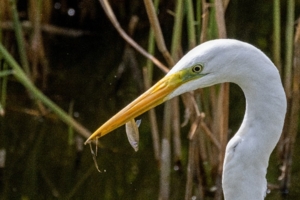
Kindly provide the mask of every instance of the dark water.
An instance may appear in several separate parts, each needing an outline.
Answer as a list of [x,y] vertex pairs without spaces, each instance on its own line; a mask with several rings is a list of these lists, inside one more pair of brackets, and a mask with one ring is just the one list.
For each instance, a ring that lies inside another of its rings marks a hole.
[[[52,114],[42,117],[31,112],[36,110],[35,105],[21,85],[10,79],[9,85],[6,117],[0,119],[1,125],[1,144],[6,150],[7,155],[5,168],[1,169],[0,184],[0,199],[53,199],[57,198],[68,199],[157,199],[159,186],[159,167],[154,158],[148,118],[145,114],[141,116],[142,122],[140,129],[140,148],[136,154],[127,141],[124,126],[106,136],[101,141],[103,148],[99,149],[97,160],[102,173],[98,173],[93,162],[89,147],[82,144],[85,139],[75,133],[70,132],[69,128]],[[90,130],[94,130],[111,116],[141,93],[140,88],[142,81],[129,79],[135,73],[128,66],[122,75],[118,75],[118,69],[124,48],[124,42],[114,35],[107,35],[102,37],[69,39],[58,37],[50,38],[47,47],[51,70],[48,78],[48,86],[44,92],[54,101],[67,111],[72,101],[74,105],[74,117]],[[172,169],[171,199],[184,199],[187,156],[187,143],[186,134],[183,134],[183,171],[179,172]],[[294,157],[294,163],[292,185],[289,196],[284,199],[297,199],[300,194],[299,171],[299,148],[297,148]],[[274,174],[278,173],[275,156],[272,155],[269,179],[273,182],[277,182]],[[266,199],[281,199],[278,191],[273,191]],[[155,73],[158,78],[164,76],[158,69]],[[238,119],[232,126],[238,127]],[[138,61],[142,67],[144,61]],[[163,110],[158,106],[158,111]]]

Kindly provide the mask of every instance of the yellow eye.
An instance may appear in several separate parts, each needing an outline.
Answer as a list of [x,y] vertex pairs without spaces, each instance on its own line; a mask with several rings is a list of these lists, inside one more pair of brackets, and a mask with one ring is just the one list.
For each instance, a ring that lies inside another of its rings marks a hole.
[[203,68],[203,65],[199,64],[197,64],[192,67],[192,72],[197,73],[201,72]]

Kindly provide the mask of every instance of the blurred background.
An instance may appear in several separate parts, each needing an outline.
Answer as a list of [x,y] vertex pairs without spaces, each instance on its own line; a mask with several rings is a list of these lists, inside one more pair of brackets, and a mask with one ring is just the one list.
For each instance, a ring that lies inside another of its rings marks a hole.
[[[213,142],[200,129],[196,141],[189,136],[192,117],[187,117],[186,108],[179,97],[177,123],[181,124],[180,133],[173,136],[173,130],[169,136],[169,164],[159,158],[165,148],[162,144],[165,115],[164,106],[160,106],[155,110],[158,133],[158,138],[153,139],[153,125],[147,113],[141,116],[139,151],[135,153],[128,142],[124,126],[100,139],[97,160],[101,173],[97,171],[89,147],[83,144],[89,131],[93,131],[118,111],[134,99],[146,89],[145,80],[152,85],[166,73],[133,48],[122,38],[105,12],[98,0],[30,0],[26,1],[0,0],[0,35],[1,43],[17,62],[33,85],[46,96],[84,127],[85,131],[80,131],[72,126],[72,122],[56,112],[28,86],[20,74],[10,63],[7,56],[1,51],[0,93],[1,97],[0,138],[0,199],[177,199],[223,199],[220,181],[223,150],[217,149]],[[299,122],[299,76],[300,65],[297,61],[300,56],[298,25],[300,10],[300,0],[276,1],[233,0],[223,1],[226,34],[221,35],[216,6],[217,0],[160,0],[154,2],[157,9],[157,15],[167,48],[171,51],[174,63],[190,49],[197,44],[220,37],[235,38],[252,44],[260,49],[272,59],[281,72],[290,104],[288,118],[282,138],[272,155],[267,175],[270,191],[266,199],[296,199],[300,197],[300,154],[298,130]],[[170,64],[155,45],[144,1],[112,0],[108,2],[120,26],[139,45],[169,68]],[[230,87],[228,131],[224,137],[227,142],[238,128],[243,118],[245,103],[242,91],[232,83]],[[218,100],[219,85],[213,89],[195,91],[195,97],[205,115],[205,122],[213,134],[218,134],[215,127],[219,119],[213,112],[220,109],[212,104]],[[177,43],[173,36],[180,33]],[[169,171],[162,171],[164,166],[169,166]],[[167,177],[167,183],[162,182],[162,177]],[[181,20],[176,27],[177,19],[181,16]],[[195,21],[191,23],[190,13]],[[217,139],[223,138],[217,135]]]

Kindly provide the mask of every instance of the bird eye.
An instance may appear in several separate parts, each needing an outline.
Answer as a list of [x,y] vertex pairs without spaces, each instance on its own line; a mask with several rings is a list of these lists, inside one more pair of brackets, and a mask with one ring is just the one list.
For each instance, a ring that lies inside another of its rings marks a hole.
[[204,67],[200,64],[198,64],[192,67],[192,72],[197,73],[201,72],[203,68]]

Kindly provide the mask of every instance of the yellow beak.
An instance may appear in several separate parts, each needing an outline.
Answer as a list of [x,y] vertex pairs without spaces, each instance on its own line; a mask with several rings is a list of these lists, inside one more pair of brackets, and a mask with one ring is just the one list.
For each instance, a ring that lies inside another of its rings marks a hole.
[[162,103],[167,100],[168,100],[167,96],[186,81],[183,81],[184,71],[180,71],[173,74],[168,75],[163,78],[148,90],[124,108],[111,118],[99,128],[86,140],[85,144],[93,140],[103,136],[110,132],[126,123],[130,120],[140,115],[154,107]]

